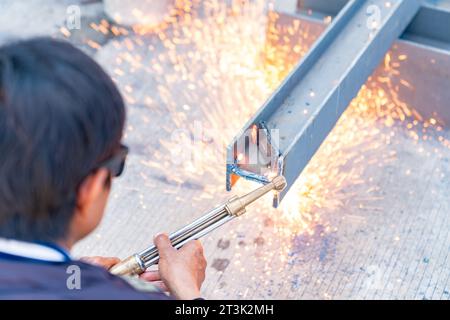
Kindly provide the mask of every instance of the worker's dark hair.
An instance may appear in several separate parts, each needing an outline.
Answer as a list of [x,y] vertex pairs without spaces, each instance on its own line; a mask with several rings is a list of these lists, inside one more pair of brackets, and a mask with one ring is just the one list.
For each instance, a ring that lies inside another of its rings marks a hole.
[[76,207],[77,188],[100,162],[110,157],[120,145],[125,119],[125,109],[122,97],[111,79],[94,60],[67,42],[46,38],[39,38],[10,44],[0,47],[0,237],[29,241],[52,241],[64,239]]

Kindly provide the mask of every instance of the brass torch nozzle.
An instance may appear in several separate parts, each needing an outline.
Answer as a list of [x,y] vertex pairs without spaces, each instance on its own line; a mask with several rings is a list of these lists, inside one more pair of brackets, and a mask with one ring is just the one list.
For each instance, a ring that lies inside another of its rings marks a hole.
[[277,176],[269,183],[243,196],[233,198],[226,204],[226,208],[230,215],[236,216],[240,216],[246,212],[246,207],[269,192],[273,190],[280,192],[286,187],[286,179],[282,176]]
[[[245,213],[246,207],[269,192],[273,190],[280,192],[286,187],[286,181],[284,177],[278,176],[269,183],[241,197],[234,197],[224,204],[210,211],[190,224],[174,233],[169,236],[173,246],[178,249],[184,245],[187,241],[198,239],[219,227],[229,221]],[[134,275],[143,273],[149,266],[158,263],[159,259],[157,248],[153,245],[139,253],[133,255],[111,268],[110,272],[117,275]]]

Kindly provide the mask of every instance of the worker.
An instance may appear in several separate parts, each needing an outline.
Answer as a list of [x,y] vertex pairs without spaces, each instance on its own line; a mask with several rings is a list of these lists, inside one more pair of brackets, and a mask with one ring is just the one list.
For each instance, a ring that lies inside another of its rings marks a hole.
[[46,38],[37,38],[8,44],[0,48],[0,299],[184,299],[201,299],[200,290],[205,277],[206,263],[200,241],[191,241],[178,251],[172,246],[166,234],[159,234],[153,239],[160,256],[158,270],[144,273],[138,278],[117,277],[107,270],[120,261],[116,258],[94,257],[76,261],[70,254],[70,249],[79,241],[91,233],[101,221],[113,179],[122,173],[128,149],[121,143],[126,115],[122,97],[111,79],[94,60],[67,42]]

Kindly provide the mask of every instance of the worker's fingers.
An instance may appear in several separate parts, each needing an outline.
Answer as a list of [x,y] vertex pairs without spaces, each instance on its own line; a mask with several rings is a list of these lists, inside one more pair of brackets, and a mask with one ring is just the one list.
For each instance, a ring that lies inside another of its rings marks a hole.
[[203,247],[200,241],[198,240],[192,240],[188,242],[179,250],[182,251],[189,251],[195,254],[195,255],[199,255],[202,256],[203,254]]
[[149,282],[153,285],[161,290],[161,291],[165,292],[169,292],[169,290],[167,286],[165,285],[163,281],[152,281],[154,282]]
[[159,271],[146,271],[146,272],[140,275],[140,277],[142,280],[149,281],[157,281],[161,280],[161,275],[160,277]]
[[172,245],[170,240],[167,234],[161,233],[157,234],[154,238],[154,243],[158,250],[159,254],[160,257],[163,258],[168,256],[176,252],[176,250]]
[[85,262],[91,264],[102,267],[108,269],[109,269],[115,265],[120,262],[120,259],[116,257],[106,257],[94,256],[92,257],[82,257],[80,260]]
[[155,270],[156,271],[147,271],[139,276],[140,279],[150,283],[161,290],[165,292],[168,292],[168,288],[167,287],[161,279],[161,277],[159,271]]

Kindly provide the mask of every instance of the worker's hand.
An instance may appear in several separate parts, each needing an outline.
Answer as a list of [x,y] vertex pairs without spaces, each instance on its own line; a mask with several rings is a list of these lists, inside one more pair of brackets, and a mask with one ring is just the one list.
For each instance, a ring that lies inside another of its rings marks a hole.
[[183,247],[178,250],[174,248],[166,234],[160,234],[155,237],[154,242],[159,252],[159,275],[171,294],[176,298],[182,300],[192,300],[200,297],[200,289],[205,278],[206,262],[203,252],[203,248],[201,244],[198,240],[188,242]]
[[115,257],[106,257],[94,256],[92,257],[82,257],[80,260],[87,263],[101,267],[102,267],[108,270],[121,261],[119,258]]
[[[84,262],[104,268],[108,270],[121,261],[118,257],[106,257],[94,256],[92,257],[82,257],[80,260]],[[169,292],[167,287],[161,279],[159,271],[147,271],[140,275],[140,279],[150,283],[164,292]]]
[[144,281],[148,282],[157,287],[164,292],[169,292],[168,288],[162,280],[160,274],[158,270],[154,271],[147,271],[140,275],[139,278]]

